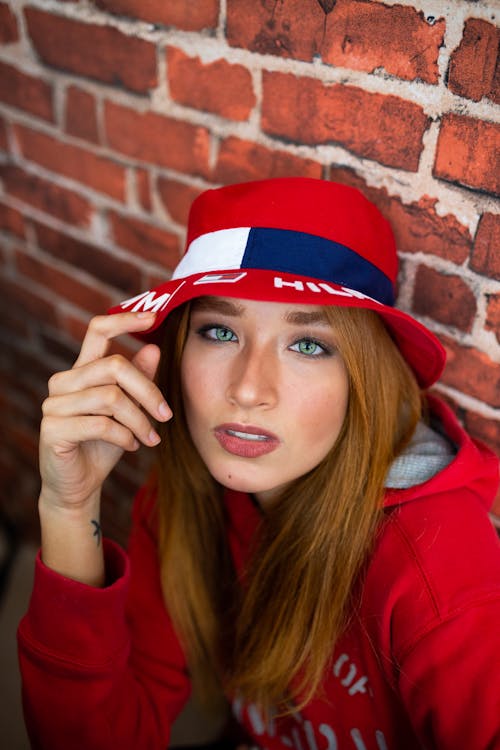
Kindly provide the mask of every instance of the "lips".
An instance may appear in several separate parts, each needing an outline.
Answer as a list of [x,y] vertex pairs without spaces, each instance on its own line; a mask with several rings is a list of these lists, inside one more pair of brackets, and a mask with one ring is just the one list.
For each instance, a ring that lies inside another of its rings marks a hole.
[[234,455],[246,458],[256,458],[269,453],[277,449],[280,443],[279,437],[259,427],[247,425],[229,423],[217,426],[214,431],[215,436],[224,450]]

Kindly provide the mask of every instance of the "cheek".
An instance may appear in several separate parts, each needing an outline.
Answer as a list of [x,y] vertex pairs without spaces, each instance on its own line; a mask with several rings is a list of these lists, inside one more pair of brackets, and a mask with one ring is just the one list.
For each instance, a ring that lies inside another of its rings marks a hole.
[[334,388],[330,382],[309,392],[309,396],[303,407],[300,421],[303,426],[307,426],[309,437],[313,443],[326,443],[332,446],[340,431],[346,415],[348,403],[348,391],[347,378],[341,377]]
[[184,357],[181,366],[181,384],[182,392],[186,414],[190,423],[209,409],[215,398],[217,385],[217,380],[210,368],[206,366],[202,366],[200,358],[195,356],[189,356],[189,352]]

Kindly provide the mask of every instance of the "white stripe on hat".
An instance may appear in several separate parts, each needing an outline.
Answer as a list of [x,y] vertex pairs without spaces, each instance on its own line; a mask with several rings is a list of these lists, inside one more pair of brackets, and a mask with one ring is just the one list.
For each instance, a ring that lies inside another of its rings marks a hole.
[[215,231],[201,235],[192,241],[183,257],[172,274],[172,279],[183,278],[194,274],[218,270],[240,269],[249,236],[250,227],[240,227]]

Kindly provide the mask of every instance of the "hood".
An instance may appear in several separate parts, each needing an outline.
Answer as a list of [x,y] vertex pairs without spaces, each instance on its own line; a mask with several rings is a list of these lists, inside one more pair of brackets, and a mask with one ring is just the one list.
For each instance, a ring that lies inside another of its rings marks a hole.
[[456,490],[468,491],[475,495],[484,507],[489,510],[495,498],[499,483],[499,460],[492,451],[479,441],[472,438],[463,430],[452,411],[446,404],[436,397],[428,396],[432,428],[420,423],[410,444],[401,455],[396,458],[391,467],[386,480],[387,493],[384,507],[389,507],[418,499],[429,495]]

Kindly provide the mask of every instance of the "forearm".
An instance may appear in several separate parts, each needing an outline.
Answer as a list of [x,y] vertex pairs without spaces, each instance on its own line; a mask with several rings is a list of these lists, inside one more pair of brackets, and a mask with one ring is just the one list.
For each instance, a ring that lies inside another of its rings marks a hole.
[[105,583],[105,568],[100,523],[100,499],[97,493],[85,505],[75,508],[61,508],[48,501],[42,489],[39,501],[39,508],[41,531],[41,556],[44,564],[56,572],[74,580],[96,587],[102,587]]

